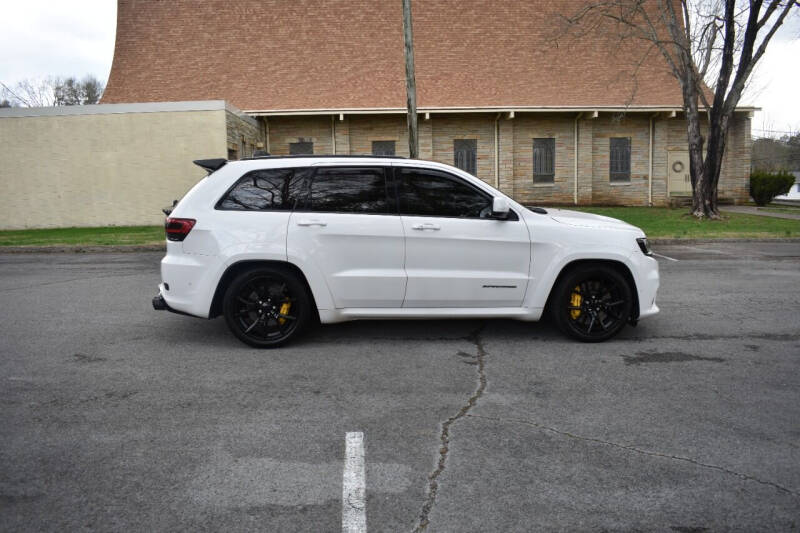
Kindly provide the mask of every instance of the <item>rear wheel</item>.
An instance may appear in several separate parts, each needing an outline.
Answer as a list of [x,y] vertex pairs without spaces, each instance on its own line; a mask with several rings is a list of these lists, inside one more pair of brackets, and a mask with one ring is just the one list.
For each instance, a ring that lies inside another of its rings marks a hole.
[[291,272],[285,269],[273,267],[260,267],[242,273],[233,280],[226,291],[223,302],[223,313],[227,324],[234,335],[244,342],[254,347],[265,348],[276,347],[286,343],[302,331],[310,320],[310,301],[303,283]]
[[575,268],[565,275],[555,288],[551,302],[551,311],[556,324],[563,333],[583,342],[598,342],[606,340],[617,334],[629,320],[633,304],[633,296],[632,289],[625,277],[614,269],[604,265],[582,265]]

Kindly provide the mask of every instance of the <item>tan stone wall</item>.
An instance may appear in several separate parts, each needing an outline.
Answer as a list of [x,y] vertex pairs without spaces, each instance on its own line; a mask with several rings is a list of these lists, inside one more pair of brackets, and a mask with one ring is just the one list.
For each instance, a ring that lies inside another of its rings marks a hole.
[[230,111],[226,111],[226,123],[227,147],[229,151],[234,151],[237,155],[237,159],[252,156],[254,151],[263,145],[264,140],[260,126],[257,120],[247,116],[240,116]]
[[[631,114],[621,118],[607,115],[602,115],[593,121],[593,164],[592,187],[592,203],[599,205],[617,205],[644,206],[648,205],[649,141],[649,119],[645,116]],[[609,176],[609,164],[610,142],[611,137],[631,137],[631,165],[629,182],[611,182]]]
[[191,163],[195,158],[226,157],[226,139],[225,110],[213,111],[156,112],[15,117],[0,117],[0,229],[124,225],[156,225],[164,223],[161,209],[182,196],[207,173]]
[[[269,117],[269,150],[272,155],[289,155],[289,143],[300,142],[314,142],[314,155],[328,155],[333,153],[332,140],[332,123],[330,114],[319,116],[305,116]],[[337,152],[341,153],[339,146],[337,141]]]
[[382,141],[395,140],[396,156],[409,157],[406,115],[394,114],[392,115],[350,115],[350,155],[370,155],[372,151],[372,141]]
[[491,185],[495,185],[494,166],[494,114],[473,113],[475,114],[458,114],[433,115],[431,119],[424,121],[432,129],[432,143],[433,151],[431,159],[445,164],[454,165],[454,139],[477,139],[477,176]]
[[[565,204],[573,202],[574,192],[574,120],[568,116],[551,114],[520,115],[513,119],[514,131],[514,194],[517,201],[527,205]],[[533,183],[533,178],[533,138],[555,138],[555,169],[554,184]]]
[[[649,198],[650,119],[653,119],[652,205],[669,204],[667,160],[670,150],[686,150],[686,122],[679,117],[670,119],[665,113],[656,116],[632,113],[622,116],[602,112],[594,119],[588,112],[578,120],[578,204],[648,206]],[[513,119],[504,112],[498,122],[500,150],[499,165],[499,189],[523,203],[533,205],[573,205],[575,181],[574,113],[517,113]],[[419,117],[420,157],[453,165],[453,140],[460,138],[478,139],[478,178],[495,185],[495,156],[494,131],[496,114],[459,114],[432,114],[429,120]],[[374,140],[395,140],[397,155],[408,157],[406,122],[404,114],[380,114],[376,115],[346,115],[341,122],[336,116],[336,150],[338,154],[370,155]],[[752,141],[749,134],[750,120],[740,113],[732,126],[720,183],[720,197],[727,201],[746,202]],[[313,140],[316,154],[330,153],[331,116],[302,117],[273,117],[269,119],[271,153],[288,154],[288,143],[300,140]],[[556,139],[555,179],[553,184],[534,184],[532,173],[533,138],[552,137]],[[609,177],[609,141],[610,137],[631,137],[631,182],[611,183]]]

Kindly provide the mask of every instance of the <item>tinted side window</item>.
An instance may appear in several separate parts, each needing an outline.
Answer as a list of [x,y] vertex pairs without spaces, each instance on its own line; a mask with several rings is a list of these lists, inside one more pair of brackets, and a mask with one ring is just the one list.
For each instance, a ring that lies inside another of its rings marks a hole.
[[445,173],[432,170],[403,168],[398,168],[396,172],[399,204],[401,214],[423,216],[437,216],[471,218],[480,218],[488,216],[491,210],[491,198],[478,191],[458,178]]
[[302,197],[307,169],[270,169],[253,171],[243,176],[226,194],[217,204],[217,209],[232,210],[289,210],[293,209],[297,200]]
[[335,168],[319,168],[313,179],[306,209],[314,211],[349,213],[389,213],[385,172],[383,168],[367,167],[337,167]]

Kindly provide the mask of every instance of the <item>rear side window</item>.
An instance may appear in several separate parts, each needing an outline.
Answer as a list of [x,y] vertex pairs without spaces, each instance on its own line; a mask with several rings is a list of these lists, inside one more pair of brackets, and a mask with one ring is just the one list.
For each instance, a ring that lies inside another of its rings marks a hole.
[[302,197],[306,177],[309,173],[309,169],[283,169],[269,169],[253,171],[243,176],[226,194],[217,204],[217,209],[228,210],[292,210],[297,200]]
[[491,210],[491,198],[475,189],[458,178],[439,171],[423,169],[402,168],[396,171],[399,204],[401,214],[405,215],[471,218],[481,218],[489,215]]
[[334,168],[318,168],[313,178],[310,191],[305,209],[310,211],[348,213],[380,214],[389,213],[387,198],[387,186],[385,170],[379,167],[336,167]]

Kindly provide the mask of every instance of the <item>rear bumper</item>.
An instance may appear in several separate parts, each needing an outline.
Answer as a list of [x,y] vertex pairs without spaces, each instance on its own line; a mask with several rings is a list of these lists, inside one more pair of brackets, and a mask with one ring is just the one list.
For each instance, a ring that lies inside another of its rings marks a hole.
[[165,310],[177,314],[188,316],[195,316],[190,314],[173,308],[168,304],[163,295],[163,288],[160,284],[158,295],[152,298],[152,305],[155,310]]

